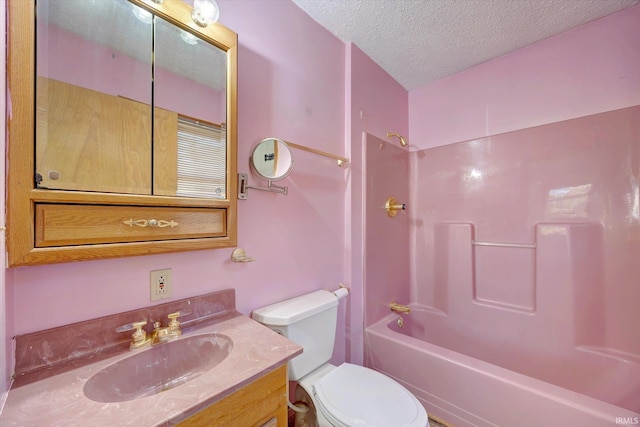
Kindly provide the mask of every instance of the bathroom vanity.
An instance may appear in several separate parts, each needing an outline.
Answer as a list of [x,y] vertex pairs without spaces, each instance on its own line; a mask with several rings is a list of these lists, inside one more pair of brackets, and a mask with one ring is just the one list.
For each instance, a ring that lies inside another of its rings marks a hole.
[[[287,426],[287,361],[303,352],[301,347],[236,311],[234,290],[225,290],[214,293],[16,337],[16,377],[0,419],[0,425],[7,427],[133,426],[137,427],[166,426]],[[130,350],[131,333],[116,333],[116,326],[143,319],[165,321],[167,313],[183,312],[182,335],[175,339],[135,350]]]
[[286,365],[282,365],[274,371],[256,380],[235,393],[204,409],[178,424],[182,427],[239,426],[253,426],[268,427],[287,426],[287,402],[285,397],[287,388],[287,374]]

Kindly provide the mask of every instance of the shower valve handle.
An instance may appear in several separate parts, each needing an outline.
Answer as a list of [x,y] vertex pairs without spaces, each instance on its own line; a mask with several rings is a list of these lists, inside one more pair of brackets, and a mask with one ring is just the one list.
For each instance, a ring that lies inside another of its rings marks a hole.
[[385,203],[385,208],[389,217],[393,217],[397,215],[398,212],[402,210],[402,211],[406,210],[406,204],[404,203],[398,203],[398,201],[393,197],[389,197]]

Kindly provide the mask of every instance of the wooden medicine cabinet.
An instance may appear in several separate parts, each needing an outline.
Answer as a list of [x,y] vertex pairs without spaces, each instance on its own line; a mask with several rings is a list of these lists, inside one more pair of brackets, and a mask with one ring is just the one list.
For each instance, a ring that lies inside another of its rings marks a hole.
[[8,0],[8,87],[10,94],[10,113],[8,118],[7,245],[9,266],[33,265],[236,246],[237,226],[237,34],[219,24],[197,25],[191,16],[192,7],[180,0],[105,0],[98,2],[74,0]]

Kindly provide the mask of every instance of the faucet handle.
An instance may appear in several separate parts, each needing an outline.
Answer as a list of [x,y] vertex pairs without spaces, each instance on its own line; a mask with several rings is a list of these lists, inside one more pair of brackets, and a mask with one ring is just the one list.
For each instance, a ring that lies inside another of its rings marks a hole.
[[140,348],[145,346],[151,343],[150,339],[146,338],[146,331],[142,329],[148,322],[144,319],[143,321],[135,322],[121,326],[116,328],[116,332],[122,332],[131,330],[136,329],[132,335],[132,340],[130,344],[130,349],[132,350]]
[[185,315],[190,314],[190,312],[182,312],[178,311],[173,313],[168,314],[167,316],[170,321],[168,324],[169,332],[170,336],[176,337],[181,335],[180,323],[177,319]]
[[192,314],[192,311],[187,311],[189,310],[185,311],[179,311],[168,314],[167,317],[171,320],[186,316]]
[[167,316],[170,321],[169,325],[170,325],[175,322],[179,324],[178,319],[177,321],[178,318],[192,314],[192,311],[179,311],[168,314]]
[[144,322],[141,326],[142,326],[146,325],[147,321],[145,320],[141,322],[134,322],[123,325],[116,328],[116,332],[121,333],[119,332],[124,332],[129,331],[135,329],[137,324]]
[[132,335],[132,341],[130,345],[130,349],[137,349],[146,346],[151,343],[150,339],[146,337],[146,331],[141,328],[146,325],[148,321],[144,320],[145,321],[135,322],[132,324],[136,331]]

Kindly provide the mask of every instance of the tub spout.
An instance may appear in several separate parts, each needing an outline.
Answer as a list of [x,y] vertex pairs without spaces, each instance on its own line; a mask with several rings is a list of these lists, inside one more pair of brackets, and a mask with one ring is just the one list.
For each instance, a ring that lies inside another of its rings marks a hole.
[[411,308],[405,305],[394,302],[393,301],[390,305],[391,312],[392,311],[398,313],[402,313],[406,314],[410,313]]

